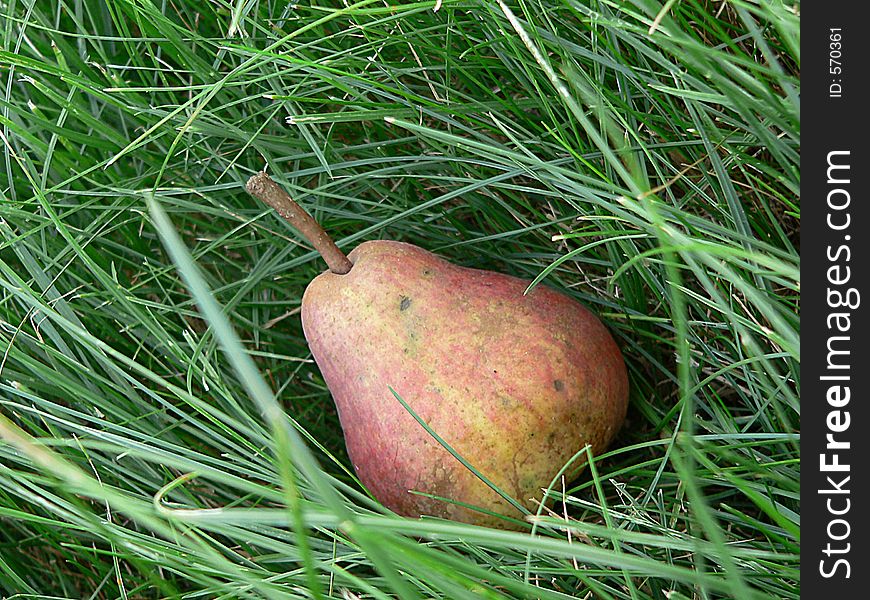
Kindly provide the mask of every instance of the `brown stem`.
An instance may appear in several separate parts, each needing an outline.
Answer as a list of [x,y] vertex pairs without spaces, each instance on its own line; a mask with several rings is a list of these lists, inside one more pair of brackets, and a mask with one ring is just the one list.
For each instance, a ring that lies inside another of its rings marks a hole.
[[351,269],[353,264],[313,218],[290,197],[288,193],[277,184],[264,172],[260,172],[250,178],[247,183],[246,188],[250,194],[272,207],[296,229],[304,238],[308,240],[323,257],[330,271],[337,274],[347,274]]

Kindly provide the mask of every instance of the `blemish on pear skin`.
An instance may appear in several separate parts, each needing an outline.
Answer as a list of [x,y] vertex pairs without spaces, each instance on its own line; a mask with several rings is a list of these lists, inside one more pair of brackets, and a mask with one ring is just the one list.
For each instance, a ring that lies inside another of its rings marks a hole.
[[402,296],[400,302],[399,307],[400,311],[404,311],[408,309],[410,307],[411,303],[412,302],[410,298],[406,296]]
[[553,381],[553,386],[556,391],[560,391],[564,390],[564,382],[561,380],[557,379]]

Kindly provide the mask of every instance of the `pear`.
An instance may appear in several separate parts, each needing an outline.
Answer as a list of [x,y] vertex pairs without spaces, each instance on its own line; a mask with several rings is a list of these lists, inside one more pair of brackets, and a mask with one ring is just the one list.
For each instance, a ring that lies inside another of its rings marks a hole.
[[[526,294],[527,281],[502,274],[457,266],[415,245],[394,241],[364,241],[345,257],[317,224],[262,172],[249,180],[248,191],[276,208],[321,252],[330,268],[310,282],[303,296],[301,315],[305,338],[335,402],[350,458],[360,480],[381,503],[399,514],[411,517],[428,515],[488,526],[512,527],[500,514],[521,519],[521,513],[446,450],[393,395],[393,389],[430,428],[481,474],[516,501],[534,512],[543,491],[568,461],[587,445],[600,454],[620,429],[628,404],[628,380],[623,358],[610,333],[592,313],[570,297],[541,285]],[[583,461],[579,461],[566,475],[577,476]]]

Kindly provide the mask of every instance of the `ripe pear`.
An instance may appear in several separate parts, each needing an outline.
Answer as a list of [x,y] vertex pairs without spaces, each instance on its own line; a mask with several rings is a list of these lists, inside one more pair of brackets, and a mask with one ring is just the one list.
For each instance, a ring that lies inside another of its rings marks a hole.
[[[248,191],[278,209],[319,249],[331,268],[311,281],[303,296],[301,315],[305,337],[335,402],[351,461],[361,481],[380,502],[399,514],[412,517],[429,515],[487,526],[511,527],[500,515],[522,518],[522,514],[450,454],[394,397],[392,388],[428,426],[480,473],[521,504],[534,511],[542,491],[571,457],[588,444],[595,454],[604,451],[620,427],[627,409],[628,380],[623,358],[610,333],[592,313],[570,297],[541,285],[524,294],[529,282],[495,272],[459,267],[415,245],[393,241],[364,241],[345,257],[320,229],[271,179],[261,173],[248,182]],[[579,464],[568,475],[579,473]]]

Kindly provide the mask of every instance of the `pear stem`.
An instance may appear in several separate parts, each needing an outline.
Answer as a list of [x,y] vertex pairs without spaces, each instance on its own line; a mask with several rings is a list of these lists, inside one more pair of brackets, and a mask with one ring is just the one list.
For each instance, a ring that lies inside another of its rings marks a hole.
[[259,172],[248,180],[246,188],[250,194],[272,207],[298,231],[322,256],[331,272],[342,275],[348,273],[352,269],[353,264],[328,235],[316,220],[294,201],[287,192],[276,183],[264,172]]

